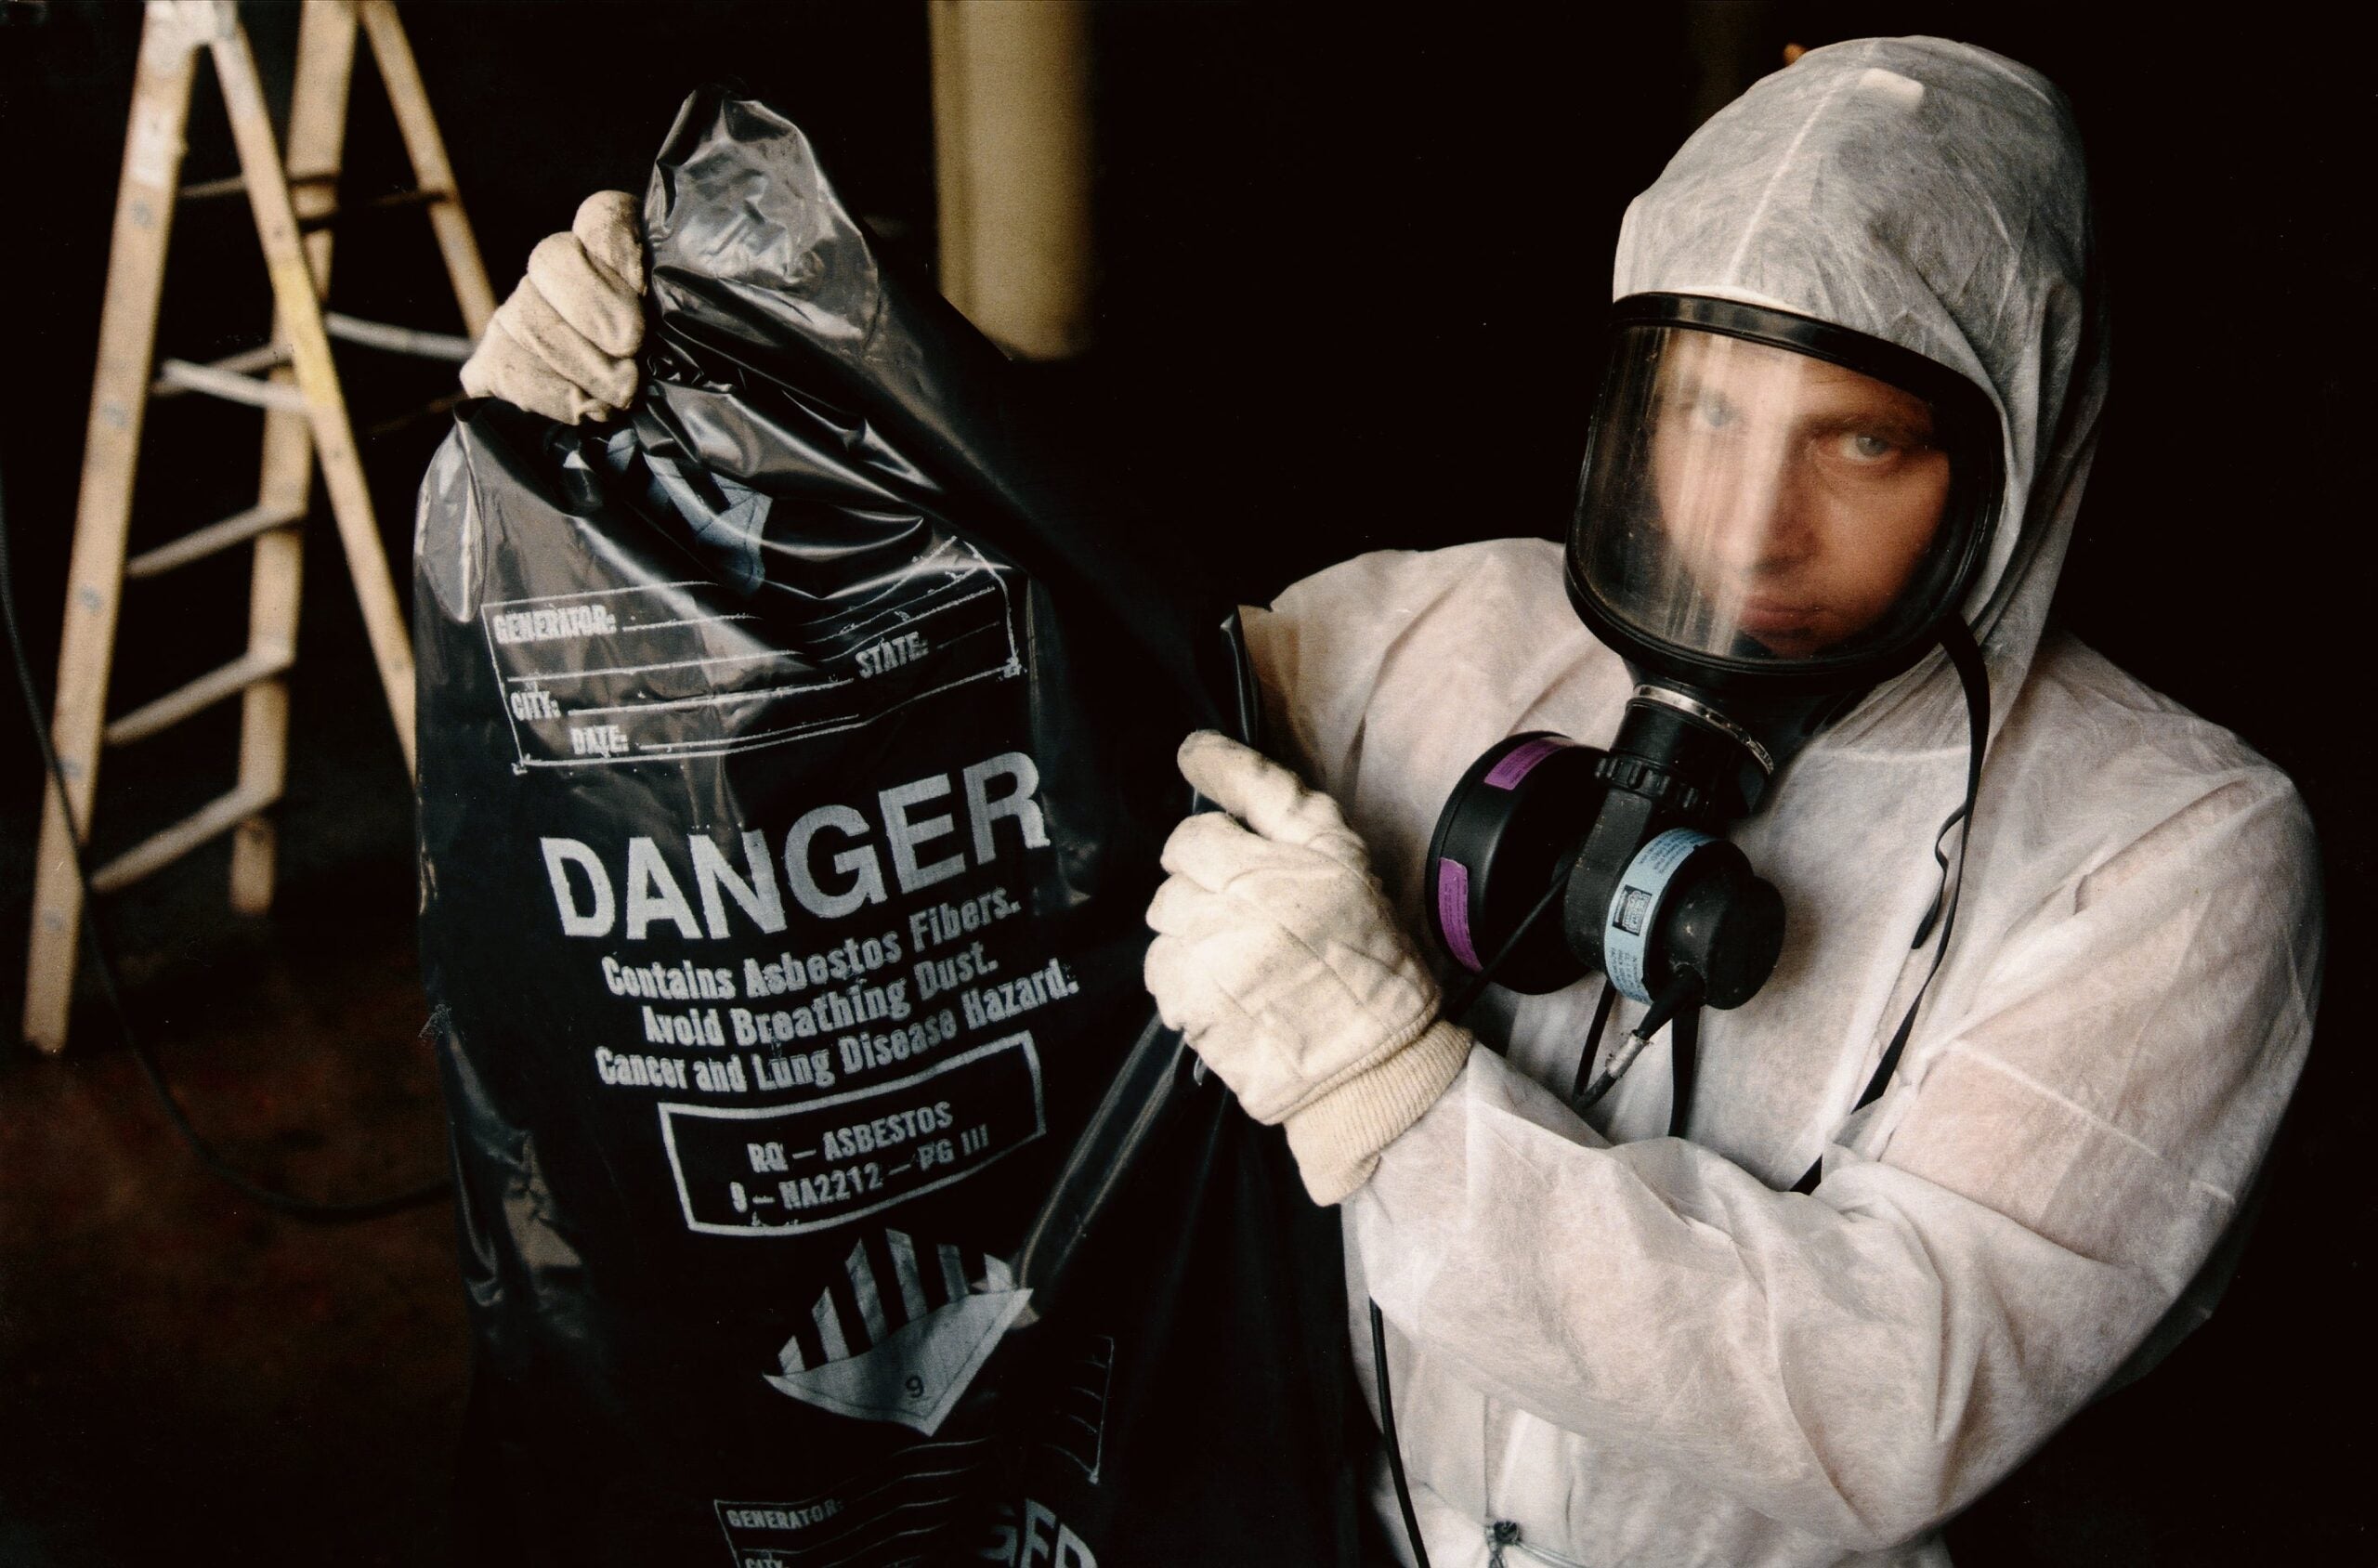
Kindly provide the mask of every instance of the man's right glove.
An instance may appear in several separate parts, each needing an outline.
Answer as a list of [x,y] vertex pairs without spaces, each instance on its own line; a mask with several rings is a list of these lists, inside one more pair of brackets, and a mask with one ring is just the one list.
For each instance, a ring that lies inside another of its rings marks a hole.
[[460,373],[464,391],[473,397],[495,397],[564,424],[604,419],[628,409],[641,383],[635,359],[643,331],[641,297],[646,277],[636,197],[614,189],[592,194],[579,208],[570,232],[549,235],[530,254],[526,277],[492,318],[486,333]]
[[1308,1191],[1318,1204],[1339,1203],[1368,1179],[1381,1151],[1419,1117],[1458,1075],[1473,1042],[1468,1031],[1438,1018],[1439,988],[1403,931],[1370,869],[1365,850],[1329,796],[1309,790],[1287,769],[1220,734],[1200,731],[1182,743],[1178,758],[1185,778],[1224,811],[1190,817],[1174,830],[1161,856],[1169,878],[1157,891],[1146,917],[1156,936],[1145,954],[1144,980],[1167,1025],[1176,1027],[1259,1122],[1283,1123]]

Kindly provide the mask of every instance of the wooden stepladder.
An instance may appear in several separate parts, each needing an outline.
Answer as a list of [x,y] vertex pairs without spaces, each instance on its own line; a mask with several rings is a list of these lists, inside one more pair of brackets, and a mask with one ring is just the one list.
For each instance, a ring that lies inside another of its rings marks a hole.
[[[72,846],[88,836],[100,751],[133,744],[236,694],[242,704],[237,779],[227,795],[92,870],[92,892],[116,892],[228,831],[234,835],[229,899],[236,911],[259,914],[269,907],[276,869],[271,806],[283,791],[288,718],[285,676],[294,659],[305,518],[318,457],[373,654],[409,767],[413,758],[413,669],[410,645],[330,346],[332,337],[459,360],[493,314],[493,299],[410,46],[391,0],[313,0],[303,6],[283,163],[248,39],[231,0],[150,0],[115,216],[70,573],[52,734],[68,789],[47,791],[37,858],[23,1038],[53,1053],[66,1041],[84,900]],[[358,321],[323,309],[358,27],[371,45],[413,171],[416,189],[369,203],[425,208],[470,338]],[[189,392],[228,398],[266,411],[257,504],[128,560],[127,534],[144,416],[150,400]],[[248,648],[230,663],[111,720],[104,716],[121,601],[127,580],[144,580],[242,544],[253,547]],[[243,193],[252,207],[275,304],[271,341],[208,364],[153,360],[161,287],[176,203]],[[238,150],[240,176],[181,186],[184,137],[201,52],[211,56]]]

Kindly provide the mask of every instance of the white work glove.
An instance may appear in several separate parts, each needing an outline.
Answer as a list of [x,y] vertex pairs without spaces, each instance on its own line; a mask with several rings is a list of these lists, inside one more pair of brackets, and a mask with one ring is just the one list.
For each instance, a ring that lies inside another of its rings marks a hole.
[[1307,789],[1294,774],[1219,733],[1196,733],[1178,753],[1182,776],[1225,812],[1192,815],[1172,832],[1161,858],[1170,876],[1155,895],[1146,918],[1157,935],[1146,953],[1143,977],[1166,1024],[1178,1029],[1258,1121],[1284,1124],[1309,1193],[1320,1204],[1339,1203],[1368,1179],[1382,1150],[1423,1114],[1459,1073],[1472,1041],[1468,1031],[1436,1018],[1440,994],[1368,868],[1367,854],[1329,797]]
[[478,346],[461,370],[462,386],[472,397],[495,397],[564,424],[605,419],[628,408],[640,385],[635,356],[644,332],[641,298],[646,275],[636,199],[625,191],[607,190],[589,196],[577,210],[571,231],[545,237],[530,254],[526,277],[494,315]]

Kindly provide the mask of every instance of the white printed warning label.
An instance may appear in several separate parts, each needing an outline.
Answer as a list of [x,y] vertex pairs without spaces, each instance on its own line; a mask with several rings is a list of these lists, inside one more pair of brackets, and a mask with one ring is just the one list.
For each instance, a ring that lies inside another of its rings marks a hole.
[[660,1103],[662,1134],[687,1226],[698,1233],[739,1235],[790,1235],[830,1228],[973,1175],[1045,1131],[1039,1064],[1028,1031],[1003,1037],[904,1078],[791,1107],[742,1107]]
[[753,602],[713,581],[682,581],[491,602],[482,607],[482,622],[521,768],[581,766],[722,754],[846,730],[955,686],[1020,673],[1018,635],[1007,575],[962,541],[944,541],[856,604],[843,604],[798,650],[763,641]]

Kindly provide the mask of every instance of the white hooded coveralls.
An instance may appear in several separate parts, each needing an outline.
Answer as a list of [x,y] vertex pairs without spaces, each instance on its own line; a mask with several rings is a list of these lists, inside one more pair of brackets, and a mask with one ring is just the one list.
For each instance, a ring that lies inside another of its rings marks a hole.
[[[1688,1140],[1669,1138],[1665,1036],[1584,1120],[1565,1105],[1601,979],[1535,999],[1492,989],[1469,1019],[1488,1044],[1343,1208],[1358,1364],[1372,1389],[1365,1297],[1385,1311],[1400,1435],[1431,1556],[1440,1568],[1489,1562],[1493,1524],[1517,1526],[1501,1560],[1627,1568],[1944,1563],[1935,1526],[2004,1475],[2123,1367],[2202,1313],[2189,1293],[2256,1174],[2307,1047],[2321,953],[2315,843],[2290,782],[2243,746],[2043,625],[2092,451],[2107,372],[2079,145],[2061,98],[2036,73],[1971,47],[1919,39],[1836,45],[1768,79],[1698,132],[1626,217],[1614,291],[1706,294],[1784,308],[1894,342],[1961,372],[1991,393],[2002,420],[2007,495],[1966,610],[1991,670],[1993,729],[1953,940],[1887,1094],[1850,1113],[1933,958],[1910,945],[1940,884],[1934,836],[1965,791],[1966,716],[1957,680],[1939,654],[1878,689],[1807,749],[1733,838],[1784,894],[1790,926],[1774,978],[1739,1011],[1706,1013]],[[1339,801],[1415,931],[1428,834],[1464,767],[1499,738],[1541,727],[1596,743],[1614,734],[1632,680],[1568,608],[1556,545],[1512,540],[1421,555],[1375,554],[1313,576],[1248,620],[1279,755]],[[1822,1156],[1814,1194],[1788,1189]],[[1403,1533],[1381,1481],[1387,1535]],[[1640,1013],[1622,1002],[1607,1039]]]

